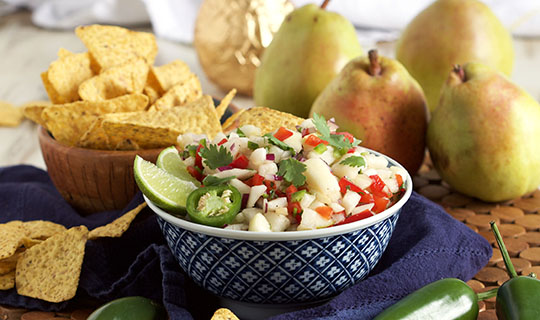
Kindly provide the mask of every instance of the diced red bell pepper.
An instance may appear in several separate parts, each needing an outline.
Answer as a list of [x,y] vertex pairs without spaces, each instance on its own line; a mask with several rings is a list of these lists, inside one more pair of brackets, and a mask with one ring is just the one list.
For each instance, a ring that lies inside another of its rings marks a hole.
[[217,145],[219,146],[222,145],[228,141],[226,138],[224,138],[219,142],[218,143]]
[[290,185],[290,186],[286,188],[285,192],[287,197],[288,203],[289,201],[290,203],[292,194],[298,191],[296,187],[294,185]]
[[399,188],[400,187],[401,188],[403,184],[403,179],[401,175],[399,174],[394,175],[396,176],[396,180]]
[[204,147],[202,144],[199,144],[196,150],[195,161],[195,166],[201,169],[203,169],[202,160],[202,158],[200,154],[200,150]]
[[355,149],[354,148],[351,148],[346,152],[350,154],[350,153],[354,153],[355,151]]
[[253,177],[253,186],[262,185],[265,179],[264,178],[264,177],[256,173]]
[[388,194],[384,191],[383,191],[386,186],[386,185],[378,175],[371,175],[370,177],[372,181],[372,183],[369,187],[371,192],[375,195],[382,197],[383,196],[388,196]]
[[281,141],[283,141],[293,135],[293,133],[284,127],[280,127],[276,133],[275,132],[274,137]]
[[345,132],[337,132],[334,134],[339,135],[341,135],[351,143],[355,142],[354,141],[354,137],[351,133]]
[[[289,202],[288,205],[288,213],[294,217],[296,219],[297,223],[300,223],[301,222],[301,218],[302,208],[299,202]],[[296,208],[296,212],[295,210]]]
[[373,203],[374,203],[374,199],[373,195],[368,193],[365,193],[361,195],[361,198],[359,202],[364,204]]
[[362,189],[354,184],[350,181],[344,177],[339,180],[339,182],[340,190],[342,194],[344,194],[348,191],[347,190],[355,191],[353,192],[366,193]]
[[319,207],[318,207],[314,210],[320,215],[327,220],[331,218],[333,211],[331,207],[327,206],[321,206]]
[[249,160],[245,155],[241,154],[230,164],[233,168],[245,169],[247,168],[249,164]]
[[321,139],[315,135],[309,135],[307,139],[306,137],[305,144],[310,146],[315,147],[322,143],[322,144],[327,145],[329,144],[328,141]]
[[374,198],[374,202],[375,204],[373,208],[372,209],[373,212],[378,213],[382,212],[382,211],[386,210],[388,204],[390,200],[388,198],[384,197],[379,197],[375,196]]
[[352,215],[347,217],[342,221],[335,225],[341,225],[354,222],[357,221],[370,217],[374,215],[369,210],[365,210],[357,214]]
[[244,181],[244,183],[251,187],[254,186],[258,185],[262,185],[264,181],[264,177],[258,174],[255,174],[254,176]]
[[199,181],[201,181],[203,180],[203,176],[201,172],[202,171],[198,169],[193,166],[187,166],[187,169],[190,174],[196,179]]

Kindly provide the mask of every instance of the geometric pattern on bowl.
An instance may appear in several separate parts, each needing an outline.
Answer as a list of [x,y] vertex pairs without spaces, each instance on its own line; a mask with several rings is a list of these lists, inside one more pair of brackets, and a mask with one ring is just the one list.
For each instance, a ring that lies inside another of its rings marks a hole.
[[321,238],[302,240],[274,241],[261,241],[241,240],[212,236],[183,229],[170,223],[158,216],[158,221],[169,246],[183,270],[200,286],[216,295],[239,301],[254,303],[277,304],[312,302],[329,298],[336,295],[366,277],[379,260],[390,239],[401,210],[382,221],[363,229],[347,233]]

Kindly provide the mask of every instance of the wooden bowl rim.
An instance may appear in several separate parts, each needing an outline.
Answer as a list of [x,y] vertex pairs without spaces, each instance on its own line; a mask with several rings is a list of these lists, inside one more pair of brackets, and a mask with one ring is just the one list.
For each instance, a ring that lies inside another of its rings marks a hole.
[[83,155],[87,155],[93,157],[101,157],[105,156],[120,157],[132,157],[136,155],[149,155],[158,153],[162,151],[165,147],[161,148],[150,149],[130,150],[104,150],[84,148],[65,145],[55,140],[51,135],[43,126],[39,126],[38,133],[39,140],[50,147],[64,153],[71,152],[76,152]]

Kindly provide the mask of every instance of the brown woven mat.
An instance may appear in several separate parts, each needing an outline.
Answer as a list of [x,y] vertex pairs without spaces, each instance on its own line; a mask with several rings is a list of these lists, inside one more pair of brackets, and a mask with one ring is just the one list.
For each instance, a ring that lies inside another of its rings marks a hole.
[[[516,270],[521,275],[527,275],[532,272],[540,275],[540,189],[521,198],[499,203],[487,203],[465,196],[454,191],[444,182],[433,168],[429,158],[427,158],[417,175],[413,178],[414,190],[444,207],[448,213],[487,239],[493,245],[493,255],[486,266],[475,275],[468,283],[476,292],[485,291],[503,283],[509,278],[500,253],[489,225],[490,220],[496,221],[504,240]],[[481,312],[478,319],[497,319],[495,312],[495,297],[479,303]]]

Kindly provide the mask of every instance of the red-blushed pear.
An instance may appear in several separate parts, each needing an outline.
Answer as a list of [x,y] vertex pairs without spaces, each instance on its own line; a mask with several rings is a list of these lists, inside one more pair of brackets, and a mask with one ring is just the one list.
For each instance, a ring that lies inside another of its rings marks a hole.
[[362,54],[362,50],[357,38],[353,25],[344,17],[336,13],[324,10],[329,1],[327,0],[320,6],[309,4],[295,10],[286,17],[270,44],[265,50],[261,59],[261,63],[256,72],[253,92],[256,105],[268,107],[293,114],[302,117],[307,117],[313,102],[318,95],[337,74],[349,60]]
[[421,87],[398,61],[378,55],[376,50],[371,50],[368,56],[357,57],[349,62],[340,73],[325,89],[314,102],[311,112],[321,114],[328,118],[334,118],[341,130],[350,132],[362,141],[361,145],[383,153],[393,158],[402,164],[413,175],[423,162],[425,151],[425,135],[427,124],[427,110],[425,98]]
[[508,75],[512,72],[514,56],[511,34],[485,3],[477,0],[437,0],[416,16],[404,30],[396,46],[396,57],[407,69],[423,88],[427,99],[429,110],[433,111],[437,104],[440,96],[440,90],[448,75],[448,66],[470,62],[479,62],[490,66]]
[[427,144],[435,167],[443,179],[459,192],[490,202],[502,201],[516,198],[534,190],[540,185],[540,106],[537,101],[499,72],[485,65],[478,63],[468,63],[463,66],[455,65],[442,89],[440,102],[432,115],[427,134]]

